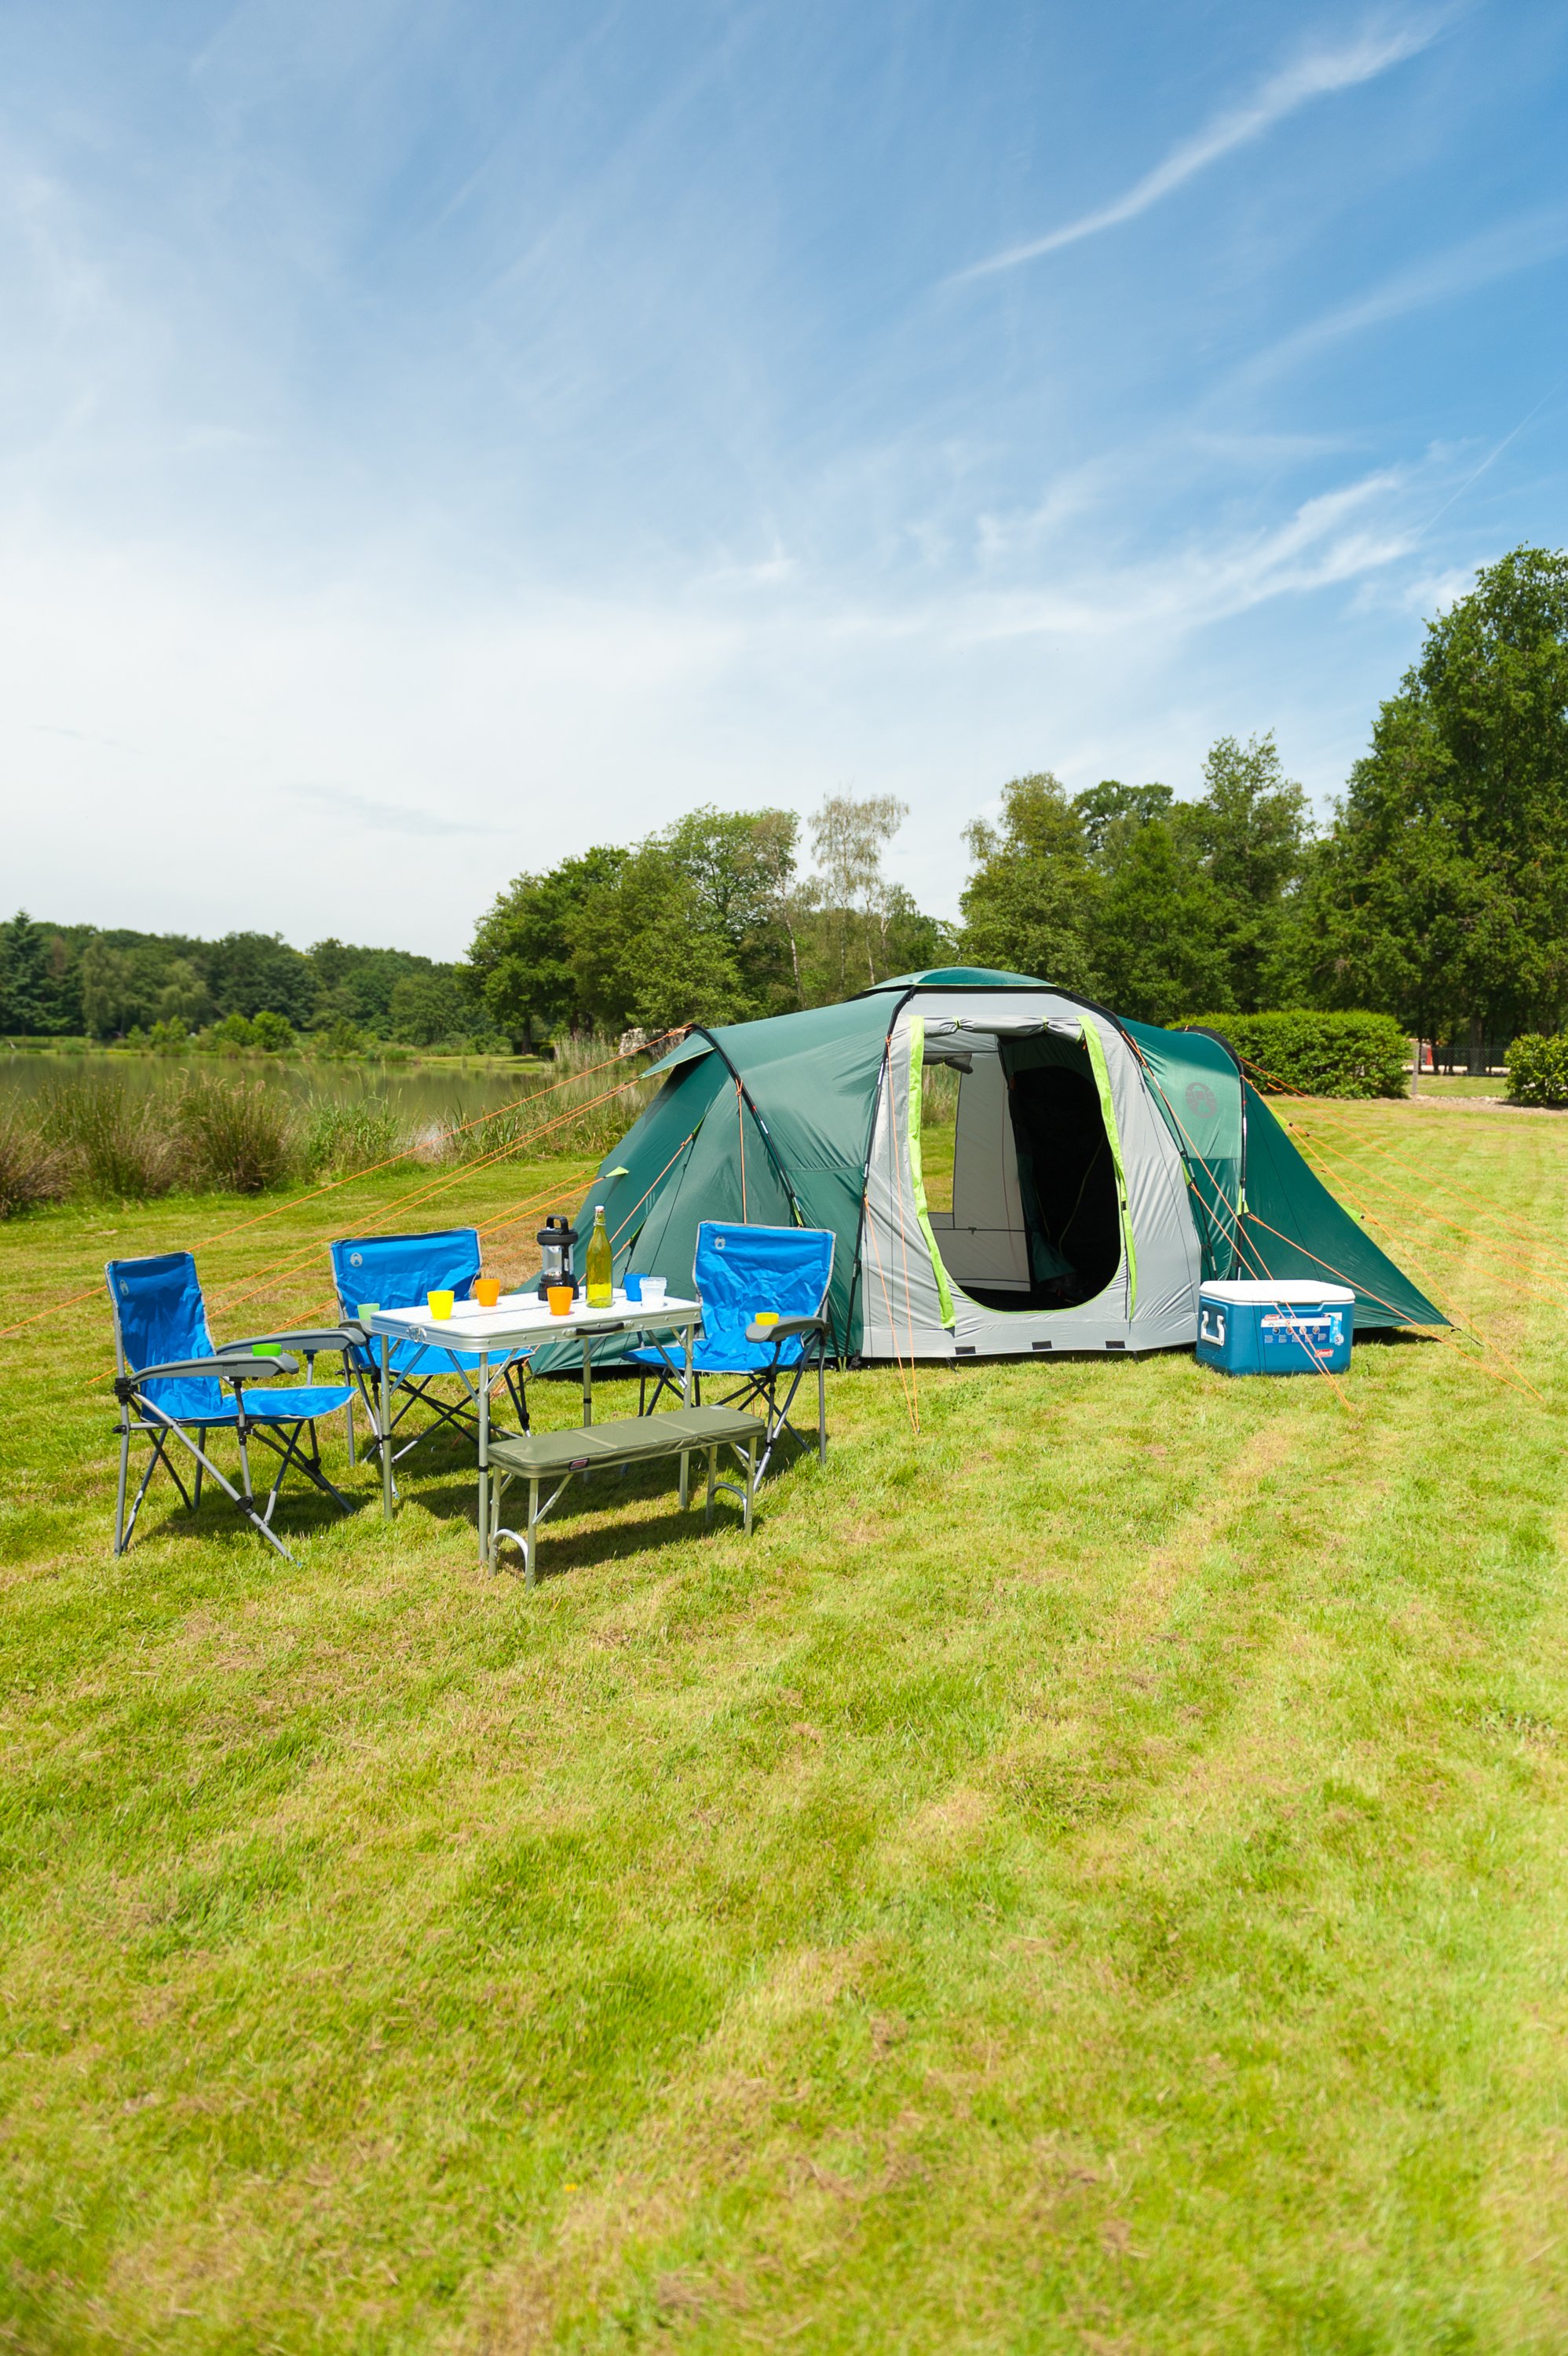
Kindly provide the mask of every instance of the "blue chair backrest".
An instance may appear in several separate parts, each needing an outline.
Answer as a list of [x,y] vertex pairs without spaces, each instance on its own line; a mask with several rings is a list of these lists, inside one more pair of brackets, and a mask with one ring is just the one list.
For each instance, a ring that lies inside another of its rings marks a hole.
[[332,1268],[342,1315],[353,1320],[360,1301],[374,1301],[384,1310],[422,1306],[430,1290],[451,1290],[459,1300],[468,1298],[482,1264],[477,1231],[470,1226],[422,1234],[342,1239],[330,1246]]
[[816,1315],[823,1310],[832,1273],[835,1237],[830,1230],[768,1227],[706,1221],[699,1225],[693,1283],[704,1312],[704,1330],[709,1338],[742,1332],[759,1311],[773,1311],[782,1315]]
[[[193,1256],[185,1251],[109,1262],[105,1270],[124,1365],[134,1373],[148,1365],[214,1355]],[[170,1415],[183,1421],[199,1421],[204,1410],[214,1417],[226,1411],[221,1387],[216,1376],[165,1377],[146,1386],[146,1395]]]

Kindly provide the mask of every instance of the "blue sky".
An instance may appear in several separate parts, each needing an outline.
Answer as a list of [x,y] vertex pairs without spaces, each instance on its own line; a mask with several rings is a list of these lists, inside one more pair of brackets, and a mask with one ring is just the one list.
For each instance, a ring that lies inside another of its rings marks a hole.
[[598,840],[630,840],[700,800],[813,808],[826,791],[897,792],[912,809],[891,863],[926,905],[953,912],[964,875],[960,829],[1021,770],[1165,781],[1189,794],[1214,735],[1275,728],[1287,766],[1327,808],[1438,603],[1516,541],[1568,542],[1568,13],[1552,0],[1384,9],[1189,0],[1105,6],[880,0],[540,7],[524,0],[11,1],[0,16],[0,734],[7,808],[5,898],[59,919],[393,941],[451,956],[506,877]]

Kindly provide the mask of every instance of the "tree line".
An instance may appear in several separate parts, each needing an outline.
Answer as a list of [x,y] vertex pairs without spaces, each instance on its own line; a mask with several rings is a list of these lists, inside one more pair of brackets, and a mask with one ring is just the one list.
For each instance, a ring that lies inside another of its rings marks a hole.
[[0,1035],[66,1035],[101,1040],[159,1035],[160,1040],[202,1037],[215,1044],[277,1046],[297,1033],[314,1033],[345,1051],[385,1040],[429,1046],[464,1037],[475,1027],[475,1002],[462,969],[396,948],[357,948],[329,937],[301,952],[275,935],[237,931],[211,942],[196,937],[37,923],[24,910],[0,927]]
[[839,1000],[894,973],[963,960],[1041,976],[1147,1022],[1294,1008],[1381,1012],[1425,1039],[1492,1043],[1568,1022],[1568,553],[1522,546],[1478,573],[1474,589],[1426,625],[1420,656],[1381,708],[1343,797],[1320,830],[1269,734],[1216,742],[1190,799],[1163,783],[1108,780],[1072,794],[1046,769],[1007,783],[997,820],[975,819],[963,833],[971,862],[957,926],[923,912],[883,867],[906,810],[894,797],[828,796],[805,824],[793,810],[699,809],[634,845],[601,844],[513,882],[478,922],[462,966],[327,941],[302,954],[273,937],[240,933],[217,943],[34,926],[21,916],[0,930],[0,1031],[124,1032],[132,1019],[247,1020],[272,1010],[297,1027],[411,1042],[539,1044],[566,1029],[736,1021]]

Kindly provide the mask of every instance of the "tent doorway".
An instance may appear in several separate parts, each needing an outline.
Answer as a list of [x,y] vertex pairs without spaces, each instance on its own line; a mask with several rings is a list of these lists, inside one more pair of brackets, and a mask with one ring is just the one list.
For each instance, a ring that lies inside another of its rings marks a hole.
[[1123,1248],[1117,1170],[1093,1065],[1081,1038],[1045,1033],[1019,1039],[965,1037],[961,1059],[948,1042],[933,1042],[933,1059],[959,1064],[950,1207],[931,1211],[934,1238],[949,1278],[980,1306],[998,1312],[1035,1312],[1071,1308],[1098,1297],[1115,1281]]

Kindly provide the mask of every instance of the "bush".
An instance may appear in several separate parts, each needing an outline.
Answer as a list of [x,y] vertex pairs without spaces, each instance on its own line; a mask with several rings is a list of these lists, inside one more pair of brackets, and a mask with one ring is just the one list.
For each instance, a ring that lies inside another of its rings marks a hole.
[[168,1192],[178,1177],[178,1156],[165,1095],[129,1090],[123,1081],[80,1081],[58,1084],[42,1092],[37,1101],[38,1130],[43,1142],[59,1150],[72,1190],[113,1200],[144,1200]]
[[1505,1056],[1511,1101],[1523,1106],[1568,1107],[1568,1035],[1521,1034],[1510,1043]]
[[270,1053],[288,1053],[295,1046],[295,1034],[286,1017],[272,1010],[262,1010],[251,1020],[251,1028],[253,1043],[258,1048]]
[[69,1172],[66,1155],[58,1148],[43,1142],[31,1124],[18,1119],[13,1111],[0,1117],[0,1220],[45,1203],[62,1201],[69,1190]]
[[246,1086],[206,1076],[192,1081],[181,1093],[173,1109],[180,1173],[193,1190],[210,1188],[246,1194],[259,1193],[289,1178],[298,1160],[290,1108],[279,1091],[260,1081]]
[[1341,1098],[1395,1098],[1406,1095],[1410,1053],[1406,1036],[1393,1017],[1366,1012],[1323,1012],[1306,1010],[1288,1010],[1247,1015],[1218,1014],[1192,1017],[1188,1027],[1199,1026],[1218,1033],[1243,1060],[1259,1093],[1298,1093]]

